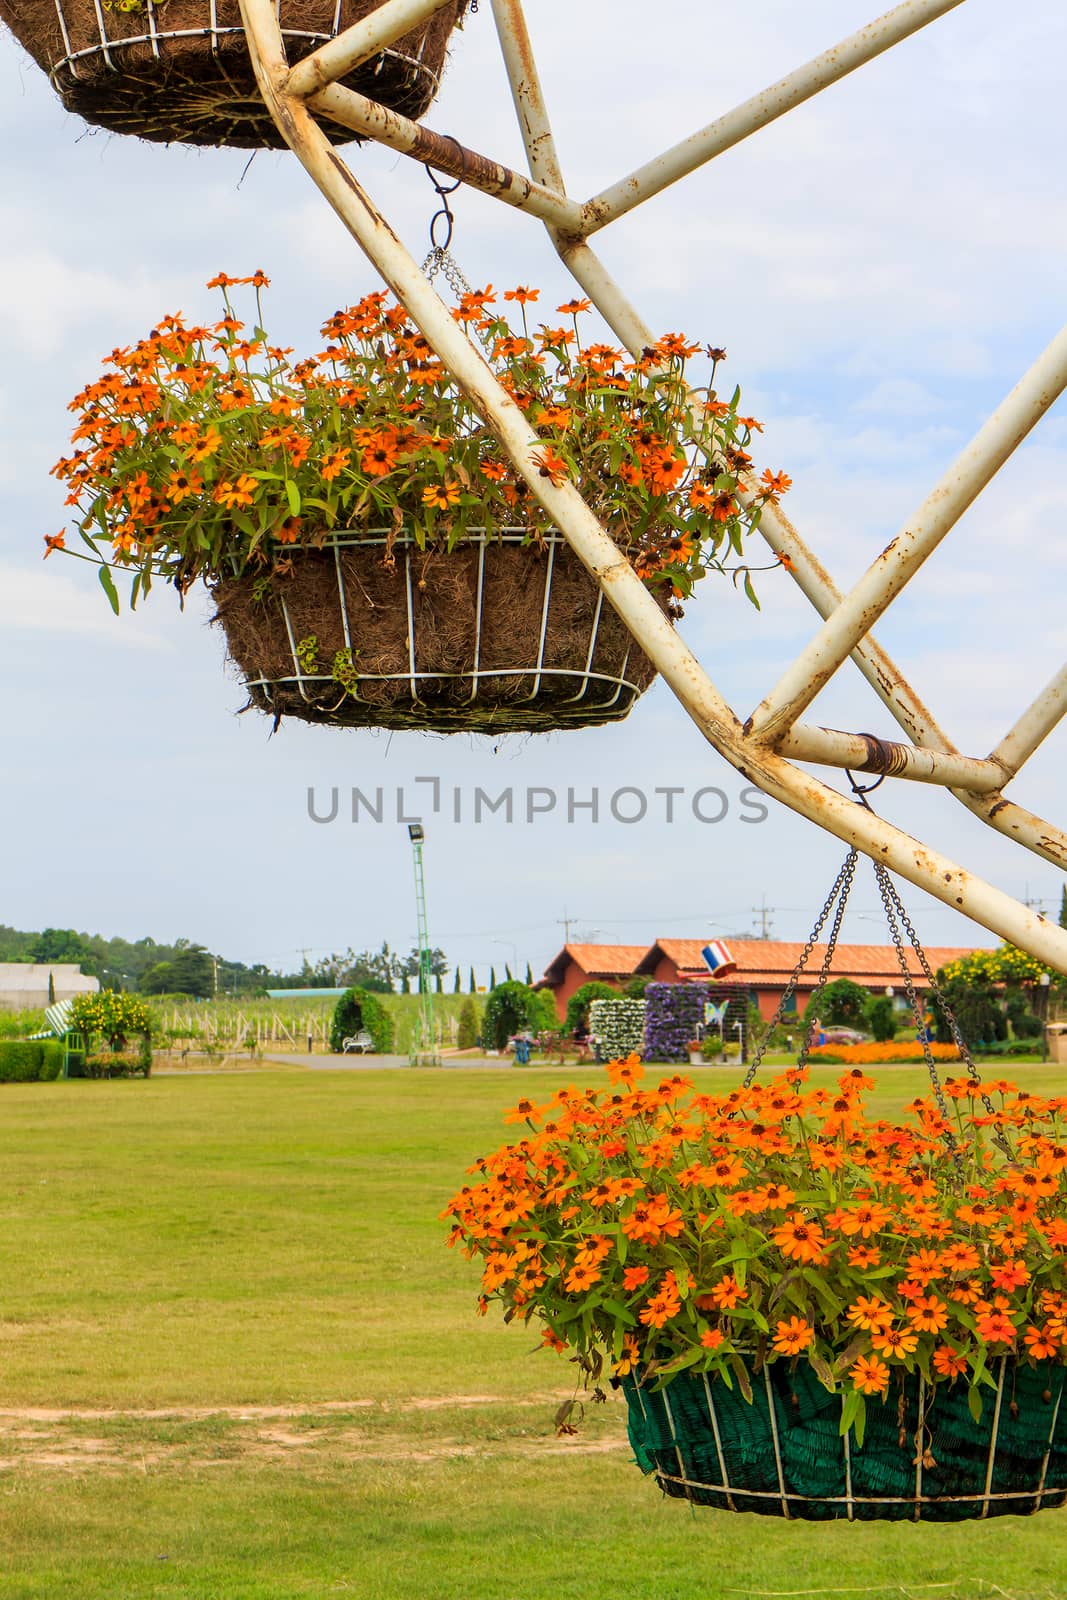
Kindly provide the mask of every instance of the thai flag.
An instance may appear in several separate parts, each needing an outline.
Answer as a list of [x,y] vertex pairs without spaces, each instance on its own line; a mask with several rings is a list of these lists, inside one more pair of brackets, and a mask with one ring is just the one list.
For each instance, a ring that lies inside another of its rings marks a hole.
[[736,970],[737,963],[726,944],[720,941],[711,941],[708,945],[704,946],[701,951],[702,957],[712,976],[717,979],[723,978]]

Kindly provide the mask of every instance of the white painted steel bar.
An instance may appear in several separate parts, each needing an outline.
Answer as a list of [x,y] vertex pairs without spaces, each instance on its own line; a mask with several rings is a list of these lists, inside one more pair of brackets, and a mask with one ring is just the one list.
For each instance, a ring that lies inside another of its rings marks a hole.
[[974,793],[988,793],[998,790],[1011,775],[998,762],[942,753],[861,733],[852,733],[798,723],[775,745],[780,753],[792,759],[844,768],[854,772],[875,773],[927,783],[964,787]]
[[587,201],[583,207],[585,233],[589,234],[623,215],[832,84],[963,3],[963,0],[908,0],[845,39]]
[[1012,773],[1017,772],[1059,722],[1067,711],[1067,664],[1065,664],[1041,692],[991,753],[991,759],[1001,763]]
[[301,60],[289,71],[285,86],[286,93],[300,97],[306,97],[342,77],[363,62],[373,57],[448,4],[451,0],[385,0],[379,7]]
[[429,162],[436,170],[461,179],[467,184],[560,229],[574,230],[579,218],[578,204],[549,188],[394,111],[343,85],[334,85],[313,93],[307,102],[312,109],[419,162]]
[[924,501],[917,514],[891,542],[851,590],[753,713],[745,728],[761,740],[774,741],[797,719],[995,474],[1067,386],[1067,326],[1056,337],[1000,405]]
[[519,125],[532,175],[553,190],[565,193],[564,180],[522,6],[521,0],[492,0],[494,20]]
[[[520,0],[492,0],[498,34],[531,173],[562,192],[564,183]],[[953,755],[960,754],[893,660],[869,633],[853,648],[852,659],[897,722],[915,744]],[[636,356],[656,338],[586,241],[570,239],[548,228],[559,255],[620,340]],[[986,824],[1062,869],[1067,869],[1067,833],[1000,794],[980,795],[954,788],[952,794]],[[763,507],[759,531],[774,553],[787,557],[789,574],[824,620],[839,606],[843,595],[780,508],[768,503]],[[742,494],[747,503],[756,490],[751,484]]]
[[489,425],[534,494],[703,733],[723,756],[767,793],[1003,937],[1067,972],[1067,930],[1061,929],[789,763],[772,750],[751,748],[737,719],[571,483],[553,484],[537,461],[539,442],[523,415],[494,378],[487,365],[301,103],[284,99],[285,61],[272,0],[240,0],[252,59],[261,92],[282,134],[352,234]]

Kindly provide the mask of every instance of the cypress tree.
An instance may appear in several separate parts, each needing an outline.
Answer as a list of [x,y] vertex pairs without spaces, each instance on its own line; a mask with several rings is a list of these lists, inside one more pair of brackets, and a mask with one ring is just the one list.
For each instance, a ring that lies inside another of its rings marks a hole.
[[475,972],[472,965],[469,972],[469,984],[468,993],[472,994],[476,993],[476,987]]
[[490,970],[489,985],[490,992],[495,989],[497,985],[496,983],[495,968],[491,966]]
[[533,976],[531,966],[528,960],[526,967],[525,982],[528,987],[533,987]]
[[458,994],[461,993],[461,978],[460,969],[456,966],[454,978],[454,993]]
[[1067,929],[1067,885],[1064,885],[1061,891],[1061,905],[1059,917],[1059,925],[1063,928]]

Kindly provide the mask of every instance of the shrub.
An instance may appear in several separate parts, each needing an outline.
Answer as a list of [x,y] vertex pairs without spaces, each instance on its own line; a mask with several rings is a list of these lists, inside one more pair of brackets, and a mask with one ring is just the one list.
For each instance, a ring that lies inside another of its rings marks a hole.
[[1032,1055],[1041,1056],[1043,1047],[1043,1038],[1039,1036],[1031,1038],[1019,1038],[1001,1041],[983,1047],[980,1053],[983,1058],[1022,1057]]
[[41,1042],[42,1059],[40,1067],[39,1076],[42,1081],[51,1081],[59,1078],[63,1071],[64,1057],[64,1046],[60,1041],[50,1040]]
[[472,1048],[476,1044],[478,1035],[478,1021],[476,1008],[473,999],[468,997],[464,1002],[460,1010],[458,1022],[457,1045],[460,1050]]
[[590,1027],[589,1013],[592,1002],[596,1000],[611,1000],[619,997],[619,990],[605,982],[593,980],[580,986],[568,999],[563,1026],[564,1031],[573,1034],[576,1029],[584,1031]]
[[890,1041],[895,1037],[896,1015],[892,999],[887,996],[878,996],[869,998],[865,1015],[866,1024],[876,1041],[881,1042]]
[[378,996],[361,987],[350,987],[339,999],[332,1015],[330,1035],[330,1048],[335,1053],[341,1053],[344,1039],[364,1028],[370,1033],[376,1053],[386,1053],[391,1050],[394,1040],[393,1020]]
[[543,1025],[543,1012],[539,997],[523,983],[513,980],[498,984],[489,994],[483,1018],[482,1035],[486,1048],[503,1049],[513,1034],[524,1029],[537,1030]]
[[843,1026],[857,1029],[862,1027],[865,1020],[869,998],[868,992],[852,980],[842,978],[827,984],[820,995],[813,995],[805,1011],[804,1020],[808,1024],[816,1014],[825,1026]]
[[42,1043],[38,1041],[1,1041],[0,1046],[0,1081],[11,1082],[33,1081],[39,1079],[43,1055]]

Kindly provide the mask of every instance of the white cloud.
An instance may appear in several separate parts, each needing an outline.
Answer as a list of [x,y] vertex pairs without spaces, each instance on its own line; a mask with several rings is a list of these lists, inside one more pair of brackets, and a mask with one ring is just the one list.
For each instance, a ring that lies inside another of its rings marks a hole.
[[115,618],[98,586],[78,584],[64,572],[55,570],[63,555],[52,555],[47,568],[39,571],[0,562],[0,628],[52,633],[63,637],[106,639],[110,643],[133,649],[168,653],[174,645],[158,628],[124,614]]

